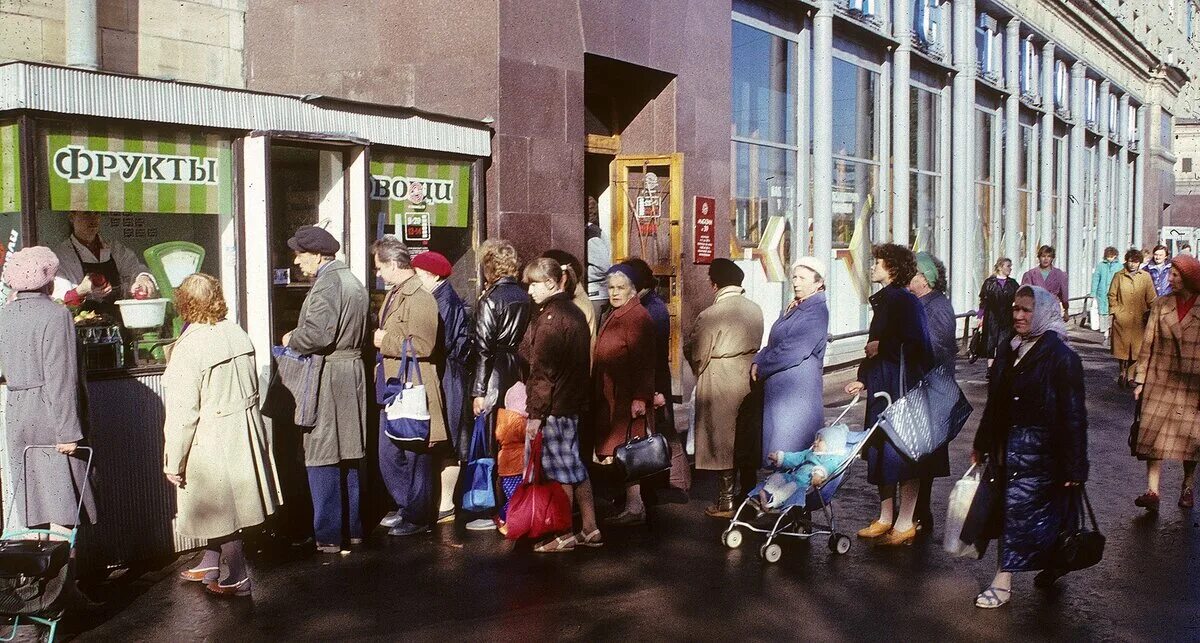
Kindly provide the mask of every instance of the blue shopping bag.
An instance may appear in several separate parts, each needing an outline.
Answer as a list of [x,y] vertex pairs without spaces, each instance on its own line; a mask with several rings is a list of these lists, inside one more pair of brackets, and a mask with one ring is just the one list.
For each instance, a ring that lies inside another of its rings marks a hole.
[[462,500],[462,509],[469,512],[480,512],[492,509],[496,506],[494,482],[495,458],[489,455],[488,444],[488,414],[483,414],[476,417],[468,459],[466,477],[467,487]]
[[427,447],[430,436],[430,416],[427,397],[414,348],[410,338],[405,338],[403,345],[399,377],[386,379],[383,394],[383,431],[398,447],[408,450],[422,450]]

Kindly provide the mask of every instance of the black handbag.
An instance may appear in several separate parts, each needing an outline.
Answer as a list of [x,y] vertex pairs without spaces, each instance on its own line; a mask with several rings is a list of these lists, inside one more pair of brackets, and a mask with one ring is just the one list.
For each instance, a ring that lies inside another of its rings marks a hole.
[[968,363],[973,364],[984,354],[984,345],[982,329],[977,327],[972,333],[968,345]]
[[989,463],[985,462],[981,479],[963,524],[960,536],[961,542],[975,546],[979,558],[983,557],[991,540],[998,537],[1002,529],[1003,503],[1003,485],[999,479],[996,467]]
[[1140,430],[1141,404],[1140,398],[1135,405],[1134,418],[1130,427],[1128,439],[1128,444],[1131,456],[1137,457],[1136,447],[1138,442],[1138,437]]
[[646,437],[632,437],[632,425],[634,420],[631,418],[627,426],[626,442],[614,449],[614,459],[623,472],[625,482],[635,482],[669,470],[671,465],[670,447],[665,436],[660,433],[652,432],[648,418],[642,418],[646,423]]
[[1052,559],[1052,566],[1056,569],[1067,571],[1081,570],[1095,565],[1102,560],[1106,539],[1099,529],[1083,484],[1071,488],[1071,496],[1068,502],[1068,521],[1056,542]]

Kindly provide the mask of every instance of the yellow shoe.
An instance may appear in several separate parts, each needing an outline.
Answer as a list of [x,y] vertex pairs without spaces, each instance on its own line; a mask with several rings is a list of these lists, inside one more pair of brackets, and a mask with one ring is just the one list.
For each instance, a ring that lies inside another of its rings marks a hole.
[[890,532],[892,527],[891,524],[881,522],[877,520],[872,522],[869,526],[858,531],[857,536],[864,539],[873,538],[878,538]]
[[918,532],[915,525],[904,531],[897,531],[893,530],[876,540],[873,544],[877,546],[903,546],[912,545]]

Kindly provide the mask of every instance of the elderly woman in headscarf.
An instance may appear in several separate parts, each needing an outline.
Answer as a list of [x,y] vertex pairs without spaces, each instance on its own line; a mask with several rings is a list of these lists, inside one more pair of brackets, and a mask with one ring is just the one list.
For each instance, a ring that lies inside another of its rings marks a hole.
[[975,598],[977,608],[997,608],[1011,599],[1013,572],[1042,570],[1035,578],[1035,586],[1048,587],[1066,571],[1054,568],[1052,556],[1058,536],[1066,524],[1071,486],[1081,485],[1088,478],[1087,419],[1081,358],[1067,344],[1060,302],[1049,291],[1033,285],[1019,288],[1013,306],[1015,336],[998,350],[989,386],[988,400],[973,445],[973,461],[986,463],[993,473],[987,476],[1002,485],[1003,506],[998,508],[986,537],[998,537],[999,567],[990,585]]
[[[593,352],[592,369],[595,454],[602,462],[612,457],[616,448],[623,444],[628,436],[637,437],[646,435],[647,425],[651,420],[646,414],[652,406],[655,390],[655,328],[649,314],[639,301],[635,284],[638,276],[632,267],[623,263],[612,266],[607,281],[611,311],[601,324]],[[645,507],[640,494],[640,485],[635,481],[626,485],[626,499],[623,511],[609,522],[614,525],[632,525],[644,523]]]
[[1184,509],[1194,506],[1194,487],[1196,463],[1200,458],[1200,371],[1196,365],[1200,363],[1200,310],[1195,305],[1200,288],[1200,261],[1190,255],[1181,255],[1174,258],[1170,268],[1168,294],[1158,297],[1151,308],[1136,368],[1134,397],[1139,400],[1141,412],[1136,436],[1131,436],[1133,454],[1147,463],[1147,491],[1136,499],[1135,504],[1155,512],[1159,505],[1159,484],[1162,460],[1181,460],[1184,464],[1184,478],[1178,505]]
[[[14,485],[15,519],[30,528],[64,529],[75,526],[81,491],[84,495],[82,522],[94,522],[95,505],[86,481],[86,461],[75,453],[85,435],[80,415],[82,386],[78,373],[77,340],[73,319],[67,308],[49,298],[60,260],[48,247],[33,246],[8,255],[3,279],[12,291],[11,299],[0,311],[0,367],[7,381],[8,394],[5,408],[8,463]],[[30,450],[26,467],[22,464],[26,445],[55,445],[58,453],[47,450]]]

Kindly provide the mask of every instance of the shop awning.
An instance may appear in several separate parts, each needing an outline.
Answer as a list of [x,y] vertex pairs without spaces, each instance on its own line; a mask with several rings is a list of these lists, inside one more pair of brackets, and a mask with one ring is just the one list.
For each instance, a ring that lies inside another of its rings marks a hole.
[[79,69],[38,63],[12,62],[0,65],[0,111],[33,110],[62,114],[241,130],[270,130],[323,135],[342,135],[391,146],[480,157],[490,157],[490,128],[486,123],[436,115],[405,108],[365,104],[322,97],[284,95]]

